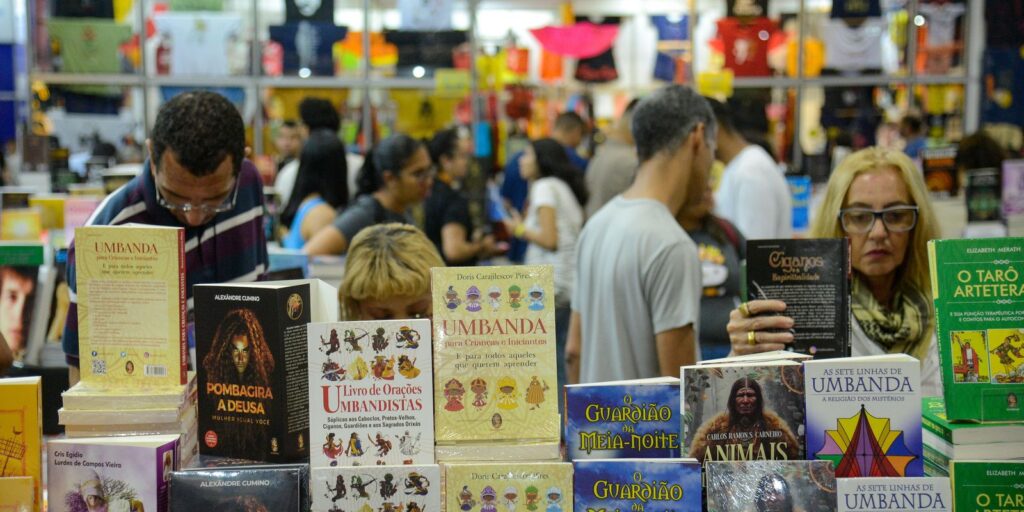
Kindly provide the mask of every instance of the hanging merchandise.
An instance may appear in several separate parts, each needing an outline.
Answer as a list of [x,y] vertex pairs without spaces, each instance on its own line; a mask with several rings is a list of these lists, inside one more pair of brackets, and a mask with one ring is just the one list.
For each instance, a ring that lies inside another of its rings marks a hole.
[[1019,48],[987,48],[984,53],[983,68],[983,77],[984,91],[981,120],[982,124],[993,123],[1003,123],[1024,126],[1024,56]]
[[582,21],[568,26],[548,26],[530,30],[531,34],[536,38],[544,50],[563,56],[581,59],[599,56],[611,48],[620,28],[615,24],[595,24],[588,21]]
[[405,30],[423,31],[440,30],[452,30],[452,0],[398,0],[398,8],[401,18],[400,29]]
[[658,34],[657,51],[653,78],[669,82],[680,83],[686,83],[686,61],[690,53],[690,45],[688,29],[690,19],[685,15],[673,18],[659,15],[650,18]]
[[285,0],[285,4],[286,22],[312,21],[334,23],[334,0]]
[[942,3],[922,3],[918,8],[919,12],[926,18],[928,29],[927,46],[941,46],[953,43],[956,30],[956,20],[966,12],[966,7],[963,3],[944,2]]
[[561,81],[564,77],[564,66],[563,59],[560,55],[541,49],[540,76],[540,80],[547,82],[556,82]]
[[[113,0],[53,0],[49,3],[52,5],[52,16],[57,17],[94,18],[115,18],[115,12]],[[12,0],[4,0],[9,2]]]
[[831,18],[854,18],[877,17],[882,16],[880,0],[832,0]]
[[767,18],[757,18],[747,21],[735,18],[724,18],[717,21],[717,38],[710,42],[711,46],[723,54],[726,68],[733,70],[735,76],[767,76],[771,74],[767,58],[771,37],[778,29],[776,23]]
[[[241,15],[234,13],[222,13],[200,12],[192,13],[174,12],[156,13],[153,18],[157,29],[165,40],[169,41],[171,58],[169,73],[173,75],[191,75],[226,76],[230,75],[232,45],[234,41],[242,39],[240,33],[242,26]],[[196,59],[201,55],[203,59]]]
[[[618,76],[613,50],[610,45],[605,51],[595,56],[578,60],[575,75],[576,80],[587,83],[604,83],[616,80]],[[618,28],[621,18],[617,17],[606,17],[598,21],[601,26]],[[577,24],[590,21],[587,17],[576,17]]]
[[172,11],[186,12],[205,11],[219,12],[223,11],[223,0],[167,0],[169,3],[169,9]]
[[510,46],[504,49],[506,57],[505,61],[507,70],[514,75],[519,76],[524,76],[528,73],[529,67],[529,49],[525,47]]
[[415,31],[389,30],[384,32],[385,40],[397,47],[398,58],[396,72],[400,76],[409,76],[417,78],[432,77],[435,70],[441,68],[450,68],[454,67],[453,53],[458,46],[468,41],[467,33],[463,31]]
[[987,0],[984,7],[986,26],[986,47],[1011,46],[1017,46],[1024,45],[1024,0]]
[[533,101],[533,94],[531,89],[522,85],[512,85],[507,88],[509,98],[505,105],[505,112],[508,117],[513,120],[522,119],[529,119],[531,112],[531,105]]
[[[338,74],[359,71],[363,56],[362,31],[349,32],[345,39],[334,44],[332,50]],[[383,33],[377,32],[370,32],[370,59],[371,67],[378,70],[395,67],[398,59],[398,51],[396,46],[388,43],[385,39]]]
[[727,17],[750,17],[752,18],[768,16],[768,0],[727,0]]
[[347,27],[335,25],[331,23],[321,23],[303,21],[296,23],[289,23],[270,27],[270,39],[281,45],[283,52],[283,72],[288,74],[295,73],[302,75],[308,73],[314,76],[330,76],[334,74],[332,47],[334,43],[345,39],[347,34]]
[[845,71],[879,70],[883,67],[882,62],[882,43],[886,35],[886,25],[884,20],[880,18],[872,18],[856,22],[835,19],[828,20],[823,31],[825,42],[825,67],[832,70]]
[[[131,26],[101,19],[51,18],[48,25],[53,65],[56,71],[67,73],[94,73],[109,74],[120,73],[123,69],[119,46],[131,37]],[[120,107],[122,91],[118,87],[102,85],[73,85],[66,88],[67,92],[60,92],[64,99],[65,109],[69,112],[86,112],[115,114]]]

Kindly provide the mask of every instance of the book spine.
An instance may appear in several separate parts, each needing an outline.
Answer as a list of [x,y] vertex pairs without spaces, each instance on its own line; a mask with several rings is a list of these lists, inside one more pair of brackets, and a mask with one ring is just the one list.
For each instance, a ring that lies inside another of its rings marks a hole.
[[951,459],[948,455],[929,445],[924,445],[924,454],[926,465],[930,464],[931,465],[944,468],[948,467]]
[[927,415],[922,415],[922,426],[928,431],[940,437],[950,443],[954,443],[953,431],[949,428],[928,417]]
[[177,230],[178,238],[178,267],[179,287],[179,317],[180,371],[180,385],[186,385],[188,378],[188,354],[189,354],[187,342],[187,293],[185,259],[185,238],[184,229]]

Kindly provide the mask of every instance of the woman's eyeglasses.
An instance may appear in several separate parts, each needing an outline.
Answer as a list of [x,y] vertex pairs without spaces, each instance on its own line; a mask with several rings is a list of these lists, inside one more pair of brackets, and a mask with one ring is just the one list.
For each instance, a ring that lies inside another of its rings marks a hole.
[[839,219],[845,232],[852,234],[864,234],[871,231],[877,219],[881,219],[886,229],[890,232],[907,232],[912,230],[916,225],[918,213],[918,206],[895,206],[878,210],[856,207],[840,209]]

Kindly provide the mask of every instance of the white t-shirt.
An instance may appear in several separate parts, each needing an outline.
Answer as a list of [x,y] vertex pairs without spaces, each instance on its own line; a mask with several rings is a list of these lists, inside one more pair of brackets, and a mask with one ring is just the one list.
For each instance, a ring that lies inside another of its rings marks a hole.
[[715,194],[716,211],[718,215],[732,222],[747,239],[767,239],[788,238],[792,237],[792,200],[788,185],[784,176],[769,154],[762,147],[752,144],[746,147],[726,165],[719,187]]
[[885,21],[880,18],[868,18],[858,28],[851,27],[841,19],[831,19],[827,21],[823,32],[826,51],[825,67],[837,70],[850,71],[879,68],[883,68],[882,52],[883,40],[888,38]]
[[275,178],[274,185],[275,190],[279,197],[282,205],[286,204],[289,200],[296,181],[300,162],[300,158],[295,158],[289,162],[279,170]]
[[956,26],[956,21],[966,10],[965,5],[954,3],[939,4],[923,3],[918,8],[920,13],[925,16],[928,22],[927,42],[929,46],[944,46],[954,41]]
[[231,72],[231,54],[234,50],[233,43],[241,38],[241,15],[233,13],[216,13],[212,12],[190,13],[165,13],[156,13],[153,19],[158,31],[170,39],[171,49],[170,73],[174,75],[190,75],[229,76]]
[[550,264],[554,266],[555,273],[556,303],[567,305],[570,301],[572,292],[575,267],[576,245],[583,222],[583,210],[569,186],[557,177],[545,177],[539,179],[532,184],[529,191],[527,212],[524,222],[527,229],[533,231],[538,230],[540,226],[538,211],[541,207],[550,207],[555,210],[557,237],[557,250],[551,251],[533,243],[528,245],[525,255],[525,264]]

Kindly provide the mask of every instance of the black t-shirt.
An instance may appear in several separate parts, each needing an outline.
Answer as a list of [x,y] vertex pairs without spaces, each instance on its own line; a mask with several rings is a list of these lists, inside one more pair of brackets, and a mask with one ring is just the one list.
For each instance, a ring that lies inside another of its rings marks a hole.
[[409,218],[404,214],[399,214],[385,208],[370,194],[357,197],[354,203],[349,206],[335,219],[333,226],[344,235],[346,242],[350,245],[357,234],[365,228],[375,225],[395,222],[402,223],[410,223]]
[[[441,180],[435,180],[430,194],[423,204],[424,216],[424,232],[435,245],[444,258],[442,235],[442,228],[446,225],[452,223],[460,224],[465,228],[467,240],[472,236],[473,226],[469,211],[468,201],[457,191]],[[471,266],[476,264],[476,259],[457,263],[463,266]],[[446,265],[453,264],[445,258]]]

